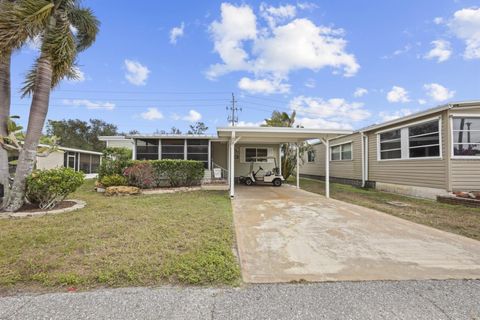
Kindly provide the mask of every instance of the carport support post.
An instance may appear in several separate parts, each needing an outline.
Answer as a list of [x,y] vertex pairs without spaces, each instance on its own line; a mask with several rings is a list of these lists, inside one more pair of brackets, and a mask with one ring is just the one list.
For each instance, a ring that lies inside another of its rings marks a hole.
[[230,197],[233,198],[234,196],[234,165],[235,141],[235,131],[232,131],[231,139],[229,144],[230,148],[229,157],[230,155],[230,160],[229,162],[230,166],[229,170],[230,176],[229,174],[230,180]]
[[330,198],[330,175],[329,168],[330,156],[330,152],[329,141],[327,140],[324,142],[326,150],[325,155],[325,161],[326,165],[325,172],[325,196],[328,198]]
[[297,142],[296,147],[296,186],[298,190],[300,187],[300,174],[299,170],[300,164],[299,149],[299,145]]

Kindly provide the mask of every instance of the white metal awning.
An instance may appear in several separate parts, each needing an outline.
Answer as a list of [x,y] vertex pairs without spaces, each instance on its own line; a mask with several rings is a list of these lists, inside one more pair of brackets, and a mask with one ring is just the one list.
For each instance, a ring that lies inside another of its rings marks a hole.
[[[329,164],[330,156],[329,140],[336,137],[353,133],[349,130],[319,129],[293,128],[287,127],[224,127],[222,128],[217,128],[218,138],[229,142],[228,170],[229,174],[230,196],[234,197],[235,193],[234,176],[235,159],[234,155],[235,151],[235,145],[238,143],[263,143],[268,144],[301,143],[310,140],[319,140],[326,146],[325,167],[326,197],[329,197]],[[297,146],[296,150],[297,166],[296,171],[297,181],[297,188],[299,188],[299,147]]]

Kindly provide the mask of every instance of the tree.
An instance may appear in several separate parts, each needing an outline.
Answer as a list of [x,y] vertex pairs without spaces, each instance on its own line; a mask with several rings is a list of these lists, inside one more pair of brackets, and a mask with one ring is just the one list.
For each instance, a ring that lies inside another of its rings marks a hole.
[[118,134],[117,126],[98,119],[90,119],[89,122],[83,121],[79,119],[70,119],[68,120],[48,120],[46,132],[48,136],[55,136],[60,137],[60,144],[65,147],[76,148],[97,151],[102,151],[104,147],[104,142],[98,140],[98,136],[112,136]]
[[171,132],[169,133],[174,134],[182,134],[181,130],[175,127],[172,127],[171,130]]
[[[41,43],[40,54],[27,76],[22,90],[23,96],[32,95],[28,124],[24,144],[19,156],[14,180],[7,202],[6,211],[16,211],[24,204],[26,177],[32,172],[36,158],[37,149],[48,110],[51,89],[58,85],[63,78],[77,79],[78,75],[75,66],[77,54],[91,46],[95,40],[98,29],[99,23],[90,9],[80,7],[79,0],[17,0],[13,5],[0,9],[0,48],[14,49],[16,44],[11,42],[10,38],[16,38],[16,33],[25,29],[29,35],[35,31],[40,35]],[[31,12],[38,13],[31,16]]]
[[192,134],[201,135],[205,133],[208,129],[208,127],[202,122],[197,122],[193,125],[190,125],[190,129],[188,132],[188,134]]
[[[296,156],[296,148],[299,147],[300,149],[300,153],[302,156],[308,148],[308,144],[299,144],[297,145],[293,144],[287,143],[282,145],[281,150],[282,156],[282,160],[281,162],[282,168],[281,172],[285,179],[287,179],[295,172],[297,163]],[[290,116],[287,112],[273,111],[270,119],[265,119],[266,124],[263,126],[274,127],[294,127],[296,115],[294,110]]]

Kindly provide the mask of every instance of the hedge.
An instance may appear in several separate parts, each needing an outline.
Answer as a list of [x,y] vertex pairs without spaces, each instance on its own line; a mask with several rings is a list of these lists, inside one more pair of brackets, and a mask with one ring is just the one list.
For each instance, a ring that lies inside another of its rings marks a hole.
[[151,188],[161,186],[162,182],[167,180],[169,186],[174,187],[199,185],[204,175],[204,166],[203,162],[188,160],[152,160],[148,161],[130,161],[127,167],[124,171],[124,174],[127,178],[130,185],[136,186],[142,188]]

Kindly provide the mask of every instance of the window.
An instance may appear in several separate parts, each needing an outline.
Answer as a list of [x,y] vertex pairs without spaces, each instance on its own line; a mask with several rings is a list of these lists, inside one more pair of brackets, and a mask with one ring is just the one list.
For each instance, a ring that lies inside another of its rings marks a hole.
[[400,128],[396,130],[389,131],[379,134],[380,144],[380,159],[384,160],[385,159],[401,159],[401,133]]
[[331,147],[331,161],[350,160],[352,160],[352,143],[347,143],[343,144],[334,146]]
[[137,139],[136,142],[136,159],[139,160],[158,160],[158,156],[159,140],[157,139]]
[[268,150],[267,148],[245,148],[245,162],[267,162]]
[[310,162],[315,162],[315,151],[313,150],[309,150],[307,153],[307,160],[310,164]]
[[79,171],[83,171],[85,174],[98,173],[98,168],[100,164],[100,156],[98,155],[91,154],[79,153],[80,156]]
[[204,139],[188,139],[187,142],[187,159],[189,160],[193,160],[200,161],[204,163],[205,168],[208,168],[208,149],[209,151],[208,144],[208,140]]
[[480,117],[455,117],[451,119],[453,124],[452,130],[453,136],[453,156],[470,157],[480,157]]
[[440,156],[440,146],[439,125],[439,121],[436,120],[428,122],[409,127],[408,129],[409,133],[409,157],[411,158],[432,157],[436,157]]
[[162,159],[174,159],[181,160],[185,159],[184,152],[185,154],[185,140],[183,139],[162,139],[161,144],[162,155]]
[[378,133],[378,160],[398,160],[426,158],[437,158],[441,156],[441,122],[440,118],[436,118],[416,123],[400,128]]

